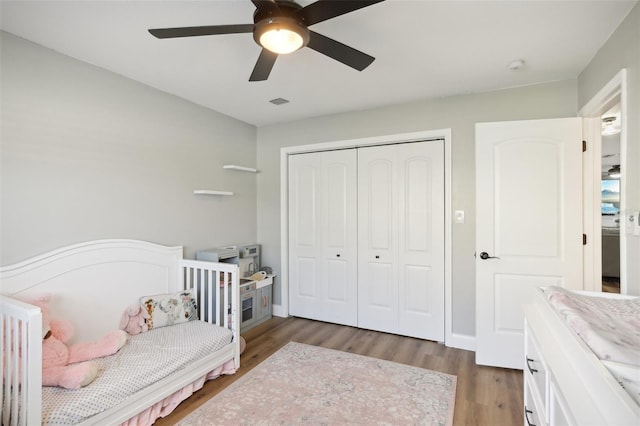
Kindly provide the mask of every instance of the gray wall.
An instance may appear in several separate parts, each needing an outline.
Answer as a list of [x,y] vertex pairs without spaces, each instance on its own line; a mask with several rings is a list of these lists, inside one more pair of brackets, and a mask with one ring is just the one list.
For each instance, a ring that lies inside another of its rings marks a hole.
[[[567,81],[471,95],[424,101],[262,127],[258,129],[258,167],[261,172],[258,176],[258,240],[263,246],[263,264],[272,266],[278,272],[280,268],[280,148],[284,147],[435,129],[452,128],[452,210],[466,210],[466,224],[453,224],[452,248],[453,252],[452,265],[453,333],[475,336],[475,265],[474,261],[475,241],[475,164],[474,127],[477,122],[566,117],[575,116],[577,109],[576,80]],[[276,279],[274,303],[281,304],[280,286]]]
[[[255,127],[8,34],[3,31],[0,35],[1,49],[1,194],[0,263],[6,265],[58,247],[87,240],[107,238],[133,238],[171,245],[184,245],[186,257],[193,257],[194,250],[233,243],[254,241],[256,236],[256,174],[224,170],[221,165],[230,163],[256,167],[256,131]],[[229,197],[195,196],[192,190],[201,188],[234,191],[236,195]]]
[[[632,10],[578,78],[578,92],[579,108],[581,108],[623,68],[627,68],[628,85],[627,90],[627,117],[628,125],[627,144],[626,191],[620,196],[626,199],[626,210],[636,211],[640,210],[640,2]],[[629,236],[627,242],[627,278],[629,294],[640,295],[640,237]]]

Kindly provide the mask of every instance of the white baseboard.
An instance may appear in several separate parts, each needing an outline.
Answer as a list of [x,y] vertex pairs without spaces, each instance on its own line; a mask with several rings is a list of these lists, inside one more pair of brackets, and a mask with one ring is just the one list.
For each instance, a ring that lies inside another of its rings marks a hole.
[[[476,346],[476,340],[475,336],[460,334],[452,333],[450,337],[445,344],[448,347],[456,348],[475,352]],[[273,304],[272,307],[272,316],[283,317],[283,318],[288,317],[288,314],[284,314],[282,305],[277,305]]]
[[460,334],[452,333],[450,339],[447,340],[446,346],[465,350],[474,351],[475,353],[476,345],[476,340],[475,336]]
[[284,318],[289,316],[283,312],[283,308],[282,305],[274,305],[276,304],[272,305],[272,315],[275,316],[279,317],[283,317]]

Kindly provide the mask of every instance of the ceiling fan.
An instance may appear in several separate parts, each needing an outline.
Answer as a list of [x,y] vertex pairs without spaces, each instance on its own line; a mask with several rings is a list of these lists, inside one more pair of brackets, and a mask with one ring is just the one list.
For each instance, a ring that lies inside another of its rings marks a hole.
[[240,33],[253,33],[254,41],[263,48],[248,81],[262,81],[267,79],[279,54],[290,53],[306,46],[357,70],[362,71],[372,63],[375,58],[358,50],[308,29],[312,25],[383,1],[385,0],[320,0],[303,7],[293,1],[285,0],[251,0],[256,7],[253,18],[254,24],[222,25],[168,28],[151,29],[147,30],[158,39]]

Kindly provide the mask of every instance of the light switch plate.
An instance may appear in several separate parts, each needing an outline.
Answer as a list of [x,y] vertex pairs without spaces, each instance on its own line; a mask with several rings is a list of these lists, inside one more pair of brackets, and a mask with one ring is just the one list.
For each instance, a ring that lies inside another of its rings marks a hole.
[[456,210],[454,213],[455,219],[455,223],[463,224],[465,221],[464,214],[464,210]]
[[621,215],[621,220],[623,223],[623,228],[621,228],[621,232],[623,232],[628,235],[633,235],[634,231],[634,225],[635,219],[634,212],[632,211],[625,211],[623,216],[622,212]]

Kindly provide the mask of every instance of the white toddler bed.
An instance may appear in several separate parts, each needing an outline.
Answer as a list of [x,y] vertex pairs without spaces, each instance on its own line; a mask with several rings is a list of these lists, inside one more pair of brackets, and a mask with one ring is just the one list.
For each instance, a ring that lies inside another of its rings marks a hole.
[[[221,374],[232,374],[239,367],[240,355],[238,266],[230,264],[187,260],[182,258],[182,247],[170,247],[134,240],[99,240],[65,247],[20,263],[0,268],[0,350],[3,360],[3,379],[0,393],[1,425],[72,424],[126,424],[130,425],[149,424],[172,411],[176,405],[202,386],[205,380],[214,378]],[[70,320],[76,329],[73,342],[92,341],[118,328],[123,311],[144,296],[173,293],[192,288],[195,292],[199,320],[158,328],[130,337],[126,345],[115,355],[97,360],[100,372],[94,382],[78,390],[42,387],[42,320],[39,308],[15,299],[50,293],[52,315]],[[21,347],[21,354],[11,349]]]
[[558,287],[538,288],[533,304],[525,306],[525,350],[524,381],[525,425],[640,425],[640,298],[613,294],[571,291]]

